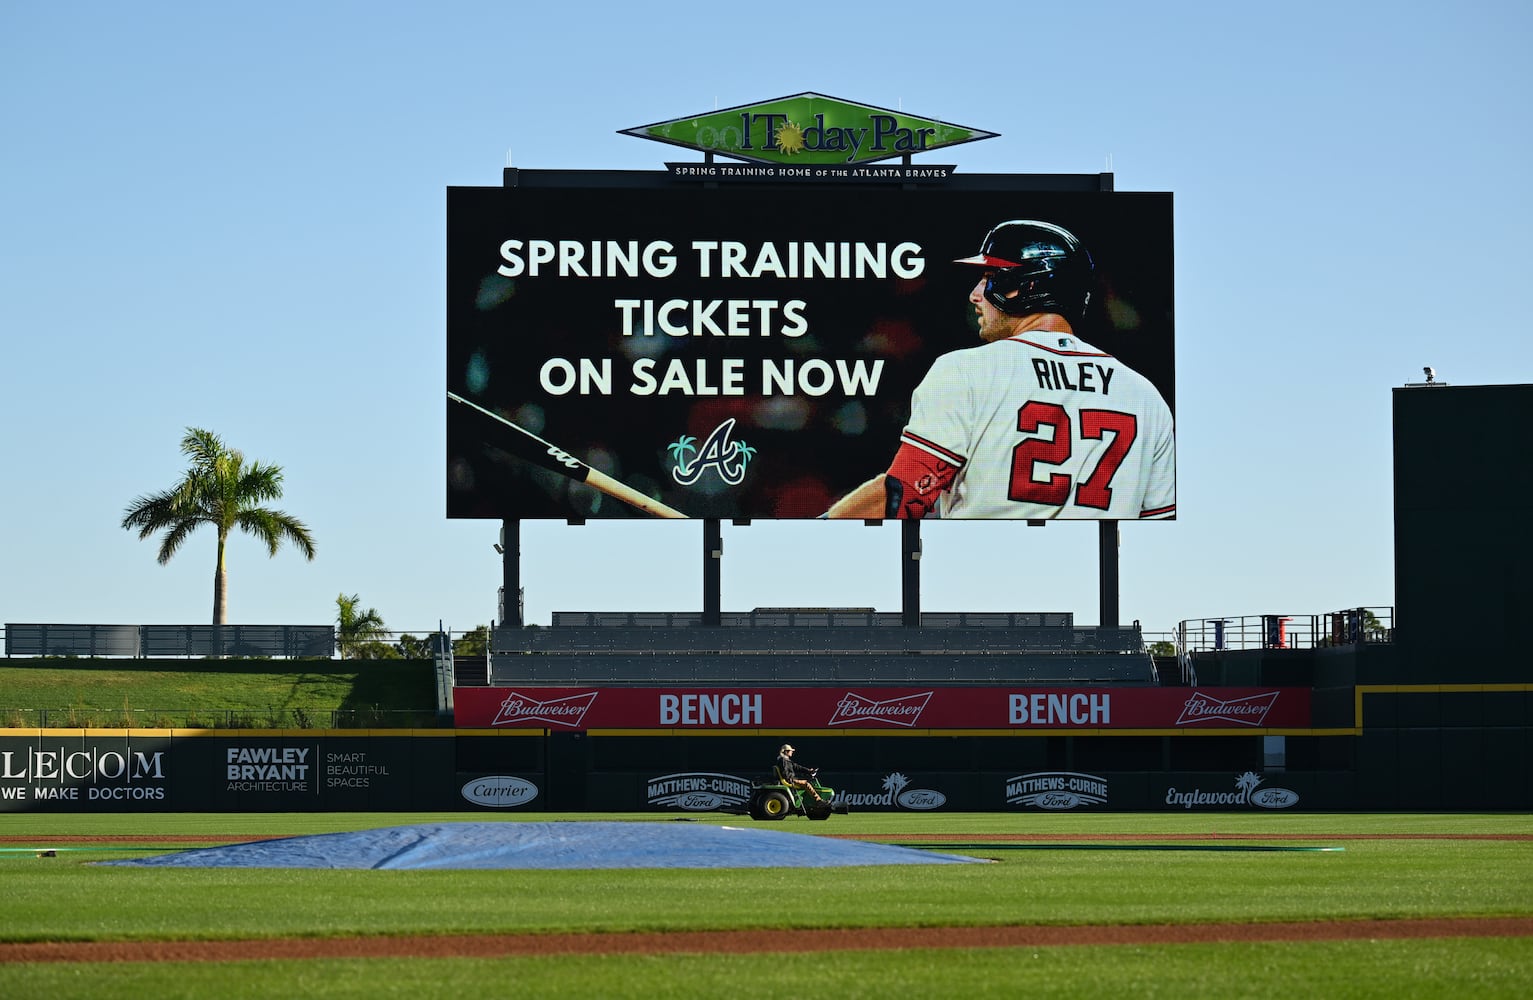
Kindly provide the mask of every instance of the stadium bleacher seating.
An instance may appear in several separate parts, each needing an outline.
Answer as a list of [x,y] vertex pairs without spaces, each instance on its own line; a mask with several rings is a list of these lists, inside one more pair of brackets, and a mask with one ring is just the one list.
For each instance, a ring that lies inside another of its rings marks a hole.
[[1157,678],[1139,627],[1076,627],[1071,613],[923,613],[919,627],[902,627],[901,616],[862,609],[759,609],[722,614],[720,626],[704,626],[698,613],[556,612],[551,627],[498,628],[492,635],[488,683],[495,686],[526,684],[553,686],[685,684],[707,686],[731,684],[802,685],[1022,684],[1044,685],[1154,684]]

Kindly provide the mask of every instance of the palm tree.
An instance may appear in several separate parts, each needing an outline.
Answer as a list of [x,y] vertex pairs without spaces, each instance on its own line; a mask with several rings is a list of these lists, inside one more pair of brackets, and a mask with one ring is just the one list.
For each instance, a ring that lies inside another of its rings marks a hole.
[[213,625],[225,624],[227,604],[226,546],[230,530],[236,527],[264,541],[273,557],[284,539],[290,541],[312,561],[316,546],[307,526],[284,512],[259,505],[281,497],[282,468],[257,462],[247,465],[241,452],[227,447],[215,433],[189,427],[181,444],[181,452],[191,459],[191,467],[172,489],[137,498],[126,508],[122,521],[123,529],[137,529],[140,540],[164,530],[157,558],[160,564],[167,564],[188,537],[199,525],[212,524],[217,532],[216,572],[214,580]]
[[365,650],[365,644],[380,640],[386,633],[383,619],[376,609],[359,610],[359,595],[338,594],[336,599],[337,611],[337,639],[343,659],[359,657]]
[[667,446],[674,462],[684,476],[689,471],[687,460],[689,455],[696,451],[695,443],[696,437],[688,435],[683,435],[676,441]]
[[469,657],[486,655],[490,646],[491,631],[488,625],[479,625],[453,641],[453,651],[455,655]]

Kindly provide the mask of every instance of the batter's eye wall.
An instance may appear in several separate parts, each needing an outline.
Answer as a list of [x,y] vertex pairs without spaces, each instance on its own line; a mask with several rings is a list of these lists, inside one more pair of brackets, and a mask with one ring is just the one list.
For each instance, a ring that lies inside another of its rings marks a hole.
[[[1027,394],[1008,400],[1011,439],[991,476],[1019,494],[966,517],[1040,517],[1031,501],[1062,498],[1056,517],[1106,518],[1105,495],[1136,496],[1144,473],[1134,451],[1152,448],[1150,427],[1125,424],[1137,371],[1168,414],[1175,408],[1172,201],[1170,193],[994,190],[773,184],[623,186],[607,174],[579,174],[570,182],[448,189],[447,366],[447,407],[446,512],[460,518],[622,518],[649,515],[584,483],[585,464],[689,517],[814,518],[859,484],[889,468],[912,416],[912,395],[940,357],[982,344],[970,293],[982,271],[952,262],[975,254],[989,229],[1009,219],[1038,219],[1064,227],[1081,239],[1095,262],[1090,308],[1073,342],[1046,341],[1046,353],[1022,369],[1042,402],[1024,415]],[[937,441],[943,447],[978,466],[985,456],[976,443]],[[935,394],[956,404],[985,388],[952,383]]]
[[1533,579],[1526,560],[1533,549],[1533,471],[1521,442],[1533,408],[1533,385],[1453,386],[1441,385],[1399,388],[1393,392],[1396,641],[1405,653],[1406,683],[1469,680],[1463,671],[1444,670],[1445,664],[1473,662],[1474,680],[1526,681],[1526,619],[1533,602]]

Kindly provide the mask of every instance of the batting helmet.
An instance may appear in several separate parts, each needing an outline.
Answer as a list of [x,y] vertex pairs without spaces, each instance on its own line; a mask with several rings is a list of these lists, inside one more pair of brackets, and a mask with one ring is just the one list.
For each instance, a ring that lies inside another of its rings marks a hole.
[[1059,314],[1078,326],[1090,302],[1094,266],[1089,252],[1072,233],[1056,225],[1032,220],[1013,220],[998,224],[987,234],[977,255],[960,259],[956,263],[981,266],[993,271],[984,289],[984,298],[1009,316],[1051,311]]

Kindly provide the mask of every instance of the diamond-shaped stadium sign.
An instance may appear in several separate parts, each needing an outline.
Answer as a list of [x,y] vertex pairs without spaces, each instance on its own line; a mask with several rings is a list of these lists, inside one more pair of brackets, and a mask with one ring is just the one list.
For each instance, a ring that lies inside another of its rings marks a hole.
[[757,163],[802,165],[867,163],[929,151],[965,142],[996,137],[994,133],[810,93],[795,95],[622,130],[621,133]]

